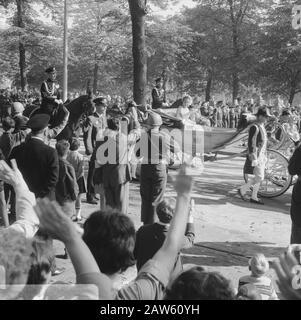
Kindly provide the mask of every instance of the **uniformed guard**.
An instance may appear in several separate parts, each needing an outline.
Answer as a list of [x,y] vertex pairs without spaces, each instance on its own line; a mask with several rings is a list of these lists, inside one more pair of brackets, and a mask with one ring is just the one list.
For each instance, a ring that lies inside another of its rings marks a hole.
[[41,89],[41,93],[42,99],[41,108],[43,111],[43,113],[47,114],[52,117],[54,117],[54,114],[58,107],[63,104],[59,90],[59,86],[56,81],[57,73],[55,67],[50,67],[44,72],[46,72],[48,77],[47,80],[42,83]]
[[87,182],[87,202],[91,204],[97,204],[97,200],[95,193],[93,181],[93,177],[95,170],[96,151],[99,145],[97,142],[103,141],[103,135],[104,131],[107,127],[107,117],[106,113],[107,109],[107,102],[105,97],[98,97],[93,102],[95,105],[95,109],[94,113],[87,118],[83,126],[84,136],[84,142],[86,150],[86,154],[91,156],[89,164],[89,168]]
[[158,78],[157,80],[156,78],[156,84],[152,91],[152,107],[153,109],[157,109],[164,108],[168,106],[167,102],[166,104],[165,92],[163,88],[163,80],[162,78]]
[[264,180],[265,172],[265,168],[267,160],[266,151],[267,153],[267,144],[268,140],[267,133],[265,127],[267,120],[271,116],[268,109],[264,107],[259,109],[256,115],[257,117],[257,121],[251,125],[249,132],[248,145],[248,152],[247,157],[244,168],[244,173],[249,175],[253,175],[255,177],[252,179],[248,179],[248,182],[239,189],[239,193],[241,197],[244,201],[247,201],[246,193],[252,188],[252,196],[249,202],[262,205],[264,204],[261,199],[258,198],[258,194],[260,187],[261,182]]
[[155,221],[155,208],[162,200],[165,192],[167,181],[167,168],[168,168],[170,152],[177,154],[181,152],[178,146],[170,144],[170,137],[159,130],[163,123],[161,116],[154,112],[150,112],[146,122],[147,138],[148,144],[147,151],[147,156],[142,155],[144,158],[141,166],[140,181],[140,191],[142,203],[141,210],[141,221],[145,224],[153,224]]

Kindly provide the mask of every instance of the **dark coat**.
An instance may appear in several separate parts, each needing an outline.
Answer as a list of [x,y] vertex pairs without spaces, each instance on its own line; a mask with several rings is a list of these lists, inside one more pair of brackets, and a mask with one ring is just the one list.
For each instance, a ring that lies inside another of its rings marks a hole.
[[247,174],[253,174],[254,172],[254,168],[252,165],[252,161],[256,159],[258,156],[264,141],[263,133],[261,131],[259,127],[260,126],[255,123],[250,127],[249,131],[248,144],[248,152],[247,157],[244,168],[244,173]]
[[26,142],[15,148],[10,155],[10,159],[16,159],[19,168],[31,192],[33,192],[37,198],[49,197],[51,199],[55,199],[55,187],[58,181],[59,173],[59,167],[58,156],[56,150],[48,146],[42,141],[35,138],[31,138]]
[[79,190],[77,182],[76,177],[75,171],[73,167],[67,160],[63,159],[59,159],[59,178],[56,187],[56,199],[59,204],[62,205],[67,201],[75,201],[79,193]]
[[301,228],[301,179],[300,181],[301,175],[301,147],[298,147],[295,151],[289,162],[289,167],[288,167],[290,175],[295,176],[293,175],[297,175],[300,177],[297,181],[297,182],[294,186],[292,195],[291,206],[291,211],[290,211],[293,224],[298,227]]
[[158,109],[162,108],[163,103],[165,103],[164,91],[163,89],[153,88],[152,93],[152,108],[154,109]]
[[[135,258],[137,261],[137,266],[138,272],[145,263],[153,257],[162,246],[166,238],[168,231],[169,227],[167,225],[163,225],[156,223],[152,224],[143,226],[136,232],[136,240],[134,252]],[[195,234],[194,233],[194,224],[187,224],[187,228],[183,242],[182,249],[186,249],[193,246]],[[175,276],[182,271],[182,264],[179,256],[175,263],[173,274]]]

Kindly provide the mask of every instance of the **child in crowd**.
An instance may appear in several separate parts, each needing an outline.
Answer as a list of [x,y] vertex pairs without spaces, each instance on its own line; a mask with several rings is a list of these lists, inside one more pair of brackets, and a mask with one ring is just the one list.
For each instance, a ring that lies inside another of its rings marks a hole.
[[252,284],[248,283],[250,284],[247,284],[240,286],[236,297],[237,300],[262,300],[261,294],[259,293],[257,288]]
[[272,280],[268,277],[266,275],[269,270],[269,264],[266,258],[263,254],[257,254],[249,260],[249,270],[251,271],[251,275],[243,277],[239,279],[239,288],[244,285],[249,284],[253,284],[258,290],[263,300],[277,300],[278,298]]
[[83,155],[79,153],[80,143],[79,139],[77,138],[72,138],[70,145],[70,150],[67,157],[67,161],[72,165],[75,171],[76,178],[79,189],[79,192],[76,199],[75,206],[76,214],[73,220],[73,221],[77,222],[82,220],[81,211],[81,195],[87,193],[86,188],[84,176],[84,159]]
[[[176,206],[176,199],[172,198],[166,198],[157,206],[156,211],[159,221],[153,224],[143,226],[137,231],[136,236],[136,241],[134,253],[137,261],[137,267],[138,271],[142,268],[144,264],[154,256],[162,246],[166,238],[170,225],[172,218],[173,218]],[[187,249],[193,246],[195,236],[193,220],[193,210],[190,210],[189,218],[186,229],[185,236],[183,239],[183,249]],[[177,258],[171,278],[175,278],[179,273],[183,271],[182,262],[181,264],[180,254]]]

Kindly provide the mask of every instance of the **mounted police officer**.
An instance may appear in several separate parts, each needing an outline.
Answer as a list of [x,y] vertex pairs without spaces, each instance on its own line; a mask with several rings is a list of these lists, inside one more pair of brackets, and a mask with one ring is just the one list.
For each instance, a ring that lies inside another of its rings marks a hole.
[[55,68],[56,67],[50,67],[45,71],[47,75],[47,80],[42,83],[41,90],[42,101],[41,106],[41,111],[43,111],[43,113],[47,114],[53,118],[54,117],[57,110],[60,105],[63,105],[63,101],[61,99],[61,95],[59,91],[59,86],[56,81],[57,76],[57,72]]
[[152,91],[152,109],[157,109],[164,108],[168,106],[167,102],[166,104],[165,92],[163,88],[163,80],[162,78],[158,78],[157,80],[156,78],[156,84]]
[[263,205],[264,204],[261,199],[258,198],[258,194],[261,184],[264,179],[265,175],[265,168],[267,160],[267,146],[268,140],[267,133],[265,128],[265,124],[267,120],[271,116],[267,108],[264,107],[259,109],[256,115],[258,120],[253,124],[251,126],[249,130],[248,147],[248,152],[247,157],[244,168],[244,174],[253,175],[254,177],[253,179],[249,179],[247,183],[240,188],[239,191],[241,198],[245,201],[247,200],[246,193],[252,188],[252,196],[250,200],[251,203]]

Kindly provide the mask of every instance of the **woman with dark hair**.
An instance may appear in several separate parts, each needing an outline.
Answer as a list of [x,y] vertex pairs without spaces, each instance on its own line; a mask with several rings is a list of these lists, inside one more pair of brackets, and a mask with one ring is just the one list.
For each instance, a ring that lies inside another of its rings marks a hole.
[[179,275],[177,279],[172,283],[170,288],[166,290],[165,300],[235,300],[235,295],[234,290],[229,280],[228,280],[218,273],[214,272],[207,272],[201,267],[197,266],[186,271]]
[[118,290],[129,283],[137,277],[137,271],[135,265],[136,262],[134,258],[135,236],[135,228],[131,219],[117,211],[107,211],[105,212],[96,212],[88,218],[84,225],[84,232],[83,239],[93,255],[99,267],[100,271],[108,276],[112,281],[113,289]]

